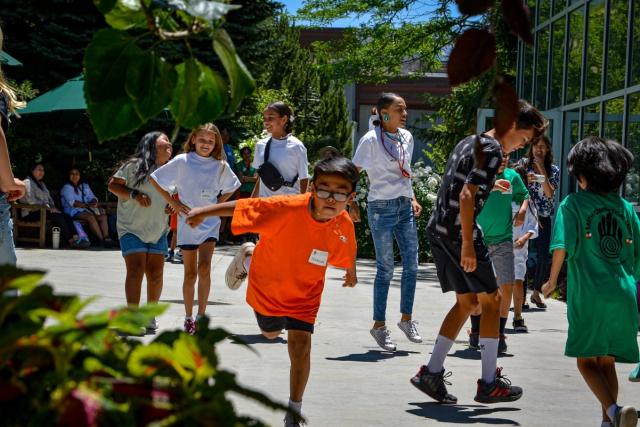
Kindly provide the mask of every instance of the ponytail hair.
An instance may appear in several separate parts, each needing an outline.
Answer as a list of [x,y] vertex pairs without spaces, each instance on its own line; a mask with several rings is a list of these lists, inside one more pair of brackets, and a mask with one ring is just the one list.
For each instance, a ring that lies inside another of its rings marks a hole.
[[277,101],[267,105],[266,110],[270,110],[275,112],[281,117],[287,116],[287,122],[285,125],[285,132],[288,134],[292,132],[293,128],[293,123],[295,118],[293,114],[293,110],[285,103],[281,101]]
[[394,93],[388,92],[382,92],[376,104],[375,108],[377,112],[377,119],[374,119],[372,123],[377,127],[384,129],[382,117],[381,112],[383,108],[386,109],[393,104],[396,99],[401,98],[400,96]]
[[[9,84],[5,78],[3,73],[0,68],[0,93],[4,94],[7,101],[7,105],[9,112],[15,114],[19,117],[16,110],[26,107],[26,103],[18,100],[15,91]],[[2,50],[3,40],[3,33],[0,27],[0,50]]]

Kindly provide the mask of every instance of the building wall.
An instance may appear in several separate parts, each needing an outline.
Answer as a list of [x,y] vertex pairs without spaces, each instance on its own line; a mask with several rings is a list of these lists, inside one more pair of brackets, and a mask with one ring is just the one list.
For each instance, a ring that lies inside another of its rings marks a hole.
[[542,111],[551,121],[549,136],[553,139],[555,160],[563,170],[559,198],[576,190],[576,185],[566,172],[566,157],[571,147],[585,136],[596,135],[617,140],[629,148],[637,159],[622,189],[623,196],[637,205],[640,200],[640,0],[527,0],[532,13],[535,43],[530,47],[520,43],[518,55],[518,92]]

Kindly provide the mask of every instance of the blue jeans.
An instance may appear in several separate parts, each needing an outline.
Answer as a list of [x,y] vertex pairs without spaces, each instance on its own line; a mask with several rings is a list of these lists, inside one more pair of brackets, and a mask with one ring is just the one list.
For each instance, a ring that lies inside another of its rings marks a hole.
[[0,192],[0,265],[5,265],[9,264],[15,266],[17,261],[13,236],[13,223],[11,217],[11,207],[6,198],[6,194]]
[[416,223],[410,199],[406,197],[400,197],[395,199],[371,201],[368,205],[368,221],[375,247],[377,269],[374,284],[374,310],[373,317],[374,321],[385,321],[388,291],[394,270],[393,238],[399,246],[403,269],[401,279],[401,295],[400,310],[402,314],[411,315],[413,306],[416,284],[418,261],[418,245]]

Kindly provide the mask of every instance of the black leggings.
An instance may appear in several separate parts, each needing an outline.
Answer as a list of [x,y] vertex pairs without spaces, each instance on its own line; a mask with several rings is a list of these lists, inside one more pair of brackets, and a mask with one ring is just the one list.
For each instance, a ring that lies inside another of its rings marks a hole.
[[539,216],[539,230],[538,237],[534,240],[536,252],[536,263],[534,284],[534,288],[536,291],[540,291],[543,284],[549,279],[550,269],[550,259],[549,252],[551,236],[551,217],[545,217]]
[[[59,227],[61,231],[60,236],[61,245],[66,245],[73,235],[77,234],[71,217],[63,213],[54,213],[47,211],[47,220],[51,221],[54,227]],[[36,221],[40,220],[40,211],[33,211],[23,218],[24,221]]]

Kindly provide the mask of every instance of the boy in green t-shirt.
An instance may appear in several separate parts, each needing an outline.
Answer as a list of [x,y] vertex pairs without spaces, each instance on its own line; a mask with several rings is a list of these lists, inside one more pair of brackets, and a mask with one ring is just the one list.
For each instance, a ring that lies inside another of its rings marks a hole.
[[[513,224],[518,225],[522,223],[528,206],[529,193],[519,174],[514,170],[506,167],[508,160],[508,155],[504,155],[503,162],[499,170],[495,184],[477,220],[482,230],[483,239],[487,245],[489,256],[494,268],[498,285],[501,291],[502,296],[500,312],[500,320],[498,353],[506,353],[507,347],[504,332],[510,309],[515,278],[513,243]],[[481,308],[478,306],[471,316],[470,348],[478,348],[480,326]],[[514,220],[512,215],[512,202],[522,205]]]
[[541,289],[546,297],[555,289],[558,276],[566,255],[568,268],[567,283],[567,301],[568,335],[564,355],[577,358],[578,370],[602,406],[602,426],[637,426],[636,409],[630,406],[621,407],[617,405],[618,384],[615,363],[637,363],[640,357],[637,343],[638,313],[636,281],[640,276],[640,222],[631,204],[619,196],[618,191],[633,163],[633,155],[619,143],[591,136],[579,142],[569,152],[567,163],[570,172],[578,181],[582,191],[568,195],[559,206],[550,247],[553,252],[550,279]]

